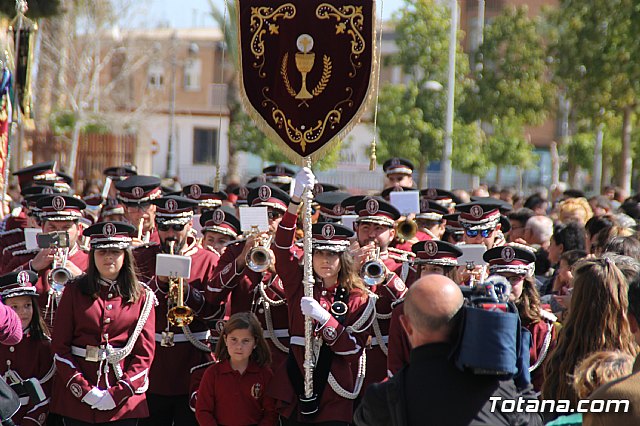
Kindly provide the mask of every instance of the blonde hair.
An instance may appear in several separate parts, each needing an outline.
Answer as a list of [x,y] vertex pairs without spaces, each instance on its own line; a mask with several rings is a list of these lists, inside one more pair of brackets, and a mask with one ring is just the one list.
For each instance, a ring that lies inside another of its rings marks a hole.
[[583,224],[585,224],[593,215],[593,213],[590,205],[586,199],[582,197],[578,198],[569,198],[563,201],[558,204],[558,216],[561,222],[564,222],[563,216],[573,214],[582,211],[584,219]]
[[632,371],[634,361],[634,357],[627,353],[620,351],[600,351],[592,354],[582,360],[575,369],[573,376],[573,388],[579,399],[586,399],[599,387],[607,383],[622,377],[628,376]]

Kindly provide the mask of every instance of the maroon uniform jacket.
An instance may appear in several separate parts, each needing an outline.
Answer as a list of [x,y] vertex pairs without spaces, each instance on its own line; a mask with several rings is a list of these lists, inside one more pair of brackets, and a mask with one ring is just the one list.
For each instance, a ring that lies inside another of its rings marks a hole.
[[243,374],[233,370],[229,361],[224,360],[207,368],[200,384],[196,409],[196,417],[200,426],[239,425],[275,426],[278,422],[278,415],[275,410],[274,401],[264,393],[274,375],[268,367],[260,367],[251,360]]
[[389,345],[389,331],[393,307],[402,300],[407,290],[405,284],[395,273],[391,273],[388,277],[387,281],[382,285],[372,287],[371,289],[378,297],[376,304],[376,319],[372,329],[371,349],[367,353],[367,363],[366,378],[363,390],[370,384],[382,381],[388,376],[387,371],[387,353]]
[[[163,331],[167,331],[167,318],[168,304],[167,295],[169,284],[157,281],[155,274],[157,254],[161,253],[161,245],[152,245],[145,247],[140,247],[134,250],[140,280],[148,284],[155,293],[159,303],[156,308],[155,327],[156,350],[150,374],[151,378],[149,392],[161,395],[189,395],[190,371],[193,367],[209,362],[213,359],[211,354],[198,349],[189,342],[181,328],[172,326],[169,331],[174,333],[174,347],[161,346]],[[188,327],[196,339],[206,343],[210,334],[208,324],[222,317],[224,313],[224,304],[214,306],[206,303],[203,294],[206,283],[211,280],[219,258],[215,253],[197,247],[194,240],[189,238],[189,244],[181,254],[192,258],[189,291],[184,293],[184,304],[194,311],[194,320]]]
[[388,353],[387,362],[388,373],[390,377],[394,375],[403,367],[409,363],[411,348],[409,340],[400,321],[400,316],[404,313],[402,301],[394,307],[390,321]]
[[4,274],[10,272],[7,268],[9,260],[13,257],[11,253],[17,250],[24,250],[26,246],[24,239],[24,228],[17,228],[12,230],[0,233],[0,274]]
[[[316,335],[324,341],[333,352],[330,373],[344,390],[352,393],[355,389],[355,379],[352,364],[359,363],[368,335],[368,328],[372,318],[361,318],[365,315],[373,315],[374,300],[359,291],[353,291],[350,295],[348,303],[348,312],[343,326],[333,316],[323,325],[316,324],[315,329]],[[295,230],[296,216],[286,212],[278,228],[273,249],[276,256],[276,269],[283,282],[289,310],[289,329],[291,336],[290,349],[301,372],[303,372],[304,350],[304,316],[301,311],[300,302],[304,294],[303,283],[303,270],[294,255],[295,249],[291,247]],[[286,363],[277,368],[277,372],[267,393],[276,399],[276,405],[279,413],[287,418],[296,418],[300,421],[321,422],[335,421],[351,423],[353,412],[353,400],[339,396],[328,383],[320,397],[319,412],[311,419],[304,419],[299,416],[297,408],[298,398],[287,372]],[[329,310],[334,298],[333,291],[316,286],[314,290],[314,296],[325,309]],[[361,320],[363,325],[356,330],[348,328]]]
[[0,345],[0,375],[6,377],[8,370],[12,370],[11,375],[15,375],[21,380],[26,380],[33,378],[39,381],[46,396],[45,400],[37,404],[28,397],[21,398],[21,409],[11,418],[15,423],[23,426],[34,425],[44,425],[49,411],[49,400],[51,393],[52,378],[55,371],[50,340],[47,338],[43,340],[31,338],[27,332],[20,343],[10,346]]
[[[239,312],[253,311],[261,323],[272,354],[272,365],[274,369],[287,358],[287,352],[282,350],[289,347],[288,316],[288,311],[282,282],[278,276],[269,271],[261,273],[255,272],[245,266],[242,270],[238,270],[236,260],[243,250],[245,243],[241,242],[226,248],[214,273],[214,279],[207,287],[205,294],[208,302],[212,304],[218,304],[230,297],[230,315]],[[268,303],[263,296],[258,285],[263,283],[265,296],[276,303]],[[269,327],[273,328],[273,333],[269,332]],[[271,326],[267,325],[270,317]],[[275,339],[279,343],[274,343]]]
[[[107,361],[97,362],[86,359],[91,351],[89,347],[105,348],[108,343],[115,351],[126,346],[142,315],[145,303],[155,303],[152,293],[145,289],[137,303],[127,303],[116,290],[101,284],[97,300],[82,293],[77,280],[68,284],[63,294],[55,320],[52,345],[57,369],[53,386],[51,411],[64,416],[91,423],[102,423],[128,418],[143,418],[148,416],[145,393],[149,383],[149,371],[154,354],[154,332],[155,310],[152,308],[139,336],[133,345],[131,353],[119,362],[123,375],[118,379],[113,365],[109,364],[109,372],[105,373],[104,365]],[[116,404],[115,409],[103,411],[95,409],[81,400],[94,386],[108,390]]]
[[5,229],[8,231],[15,229],[21,228],[25,228],[27,225],[28,219],[25,208],[22,208],[18,216],[10,216],[7,220]]
[[557,336],[554,324],[555,316],[542,310],[543,319],[534,323],[531,323],[525,327],[530,331],[532,339],[530,350],[530,367],[534,367],[537,363],[539,364],[531,373],[531,381],[536,391],[540,391],[544,378],[544,362],[548,355],[555,346]]

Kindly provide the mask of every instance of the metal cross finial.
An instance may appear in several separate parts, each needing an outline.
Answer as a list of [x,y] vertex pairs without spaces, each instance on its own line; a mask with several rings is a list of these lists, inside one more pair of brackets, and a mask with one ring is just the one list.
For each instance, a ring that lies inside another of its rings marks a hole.
[[16,0],[16,10],[18,14],[25,15],[28,10],[28,5],[26,0]]

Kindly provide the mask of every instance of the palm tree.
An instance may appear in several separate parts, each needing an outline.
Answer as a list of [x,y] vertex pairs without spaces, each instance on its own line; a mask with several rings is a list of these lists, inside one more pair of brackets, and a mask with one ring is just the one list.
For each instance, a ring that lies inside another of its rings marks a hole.
[[[226,12],[221,10],[215,5],[213,0],[209,0],[210,10],[211,15],[223,32],[224,36],[225,50],[225,63],[221,65],[226,67],[226,63],[231,64],[236,72],[231,75],[226,75],[225,78],[227,86],[227,97],[226,101],[229,112],[229,128],[232,128],[237,119],[238,115],[242,113],[242,108],[240,100],[238,79],[240,70],[239,63],[239,45],[237,35],[237,10],[235,1],[222,0],[226,3]],[[226,183],[228,183],[239,180],[238,176],[237,163],[238,145],[237,141],[229,139],[228,143],[229,160],[227,172],[225,179]]]

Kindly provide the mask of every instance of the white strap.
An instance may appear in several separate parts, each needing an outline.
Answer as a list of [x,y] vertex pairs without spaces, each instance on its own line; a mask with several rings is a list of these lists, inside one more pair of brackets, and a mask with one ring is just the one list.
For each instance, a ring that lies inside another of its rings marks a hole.
[[[274,329],[273,332],[273,336],[277,338],[285,338],[289,337],[289,330],[287,329]],[[269,335],[270,331],[268,330],[263,330],[264,336]]]
[[[208,340],[211,334],[210,331],[204,331],[202,332],[192,333],[193,337],[198,340]],[[189,340],[185,334],[181,333],[175,333],[173,337],[173,341],[177,343],[185,342],[189,342]],[[162,333],[155,333],[155,342],[162,342]]]
[[[371,346],[374,346],[379,345],[377,337],[373,337],[371,340]],[[385,336],[381,336],[382,338],[380,339],[384,342],[383,343],[388,345],[389,340],[389,336],[387,335]]]

